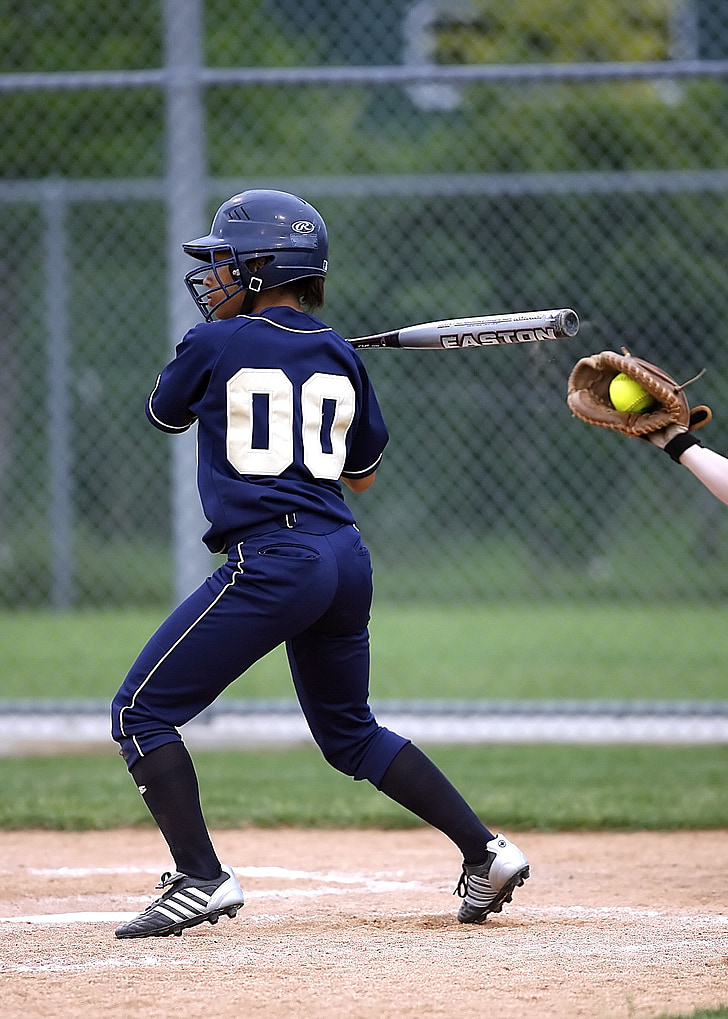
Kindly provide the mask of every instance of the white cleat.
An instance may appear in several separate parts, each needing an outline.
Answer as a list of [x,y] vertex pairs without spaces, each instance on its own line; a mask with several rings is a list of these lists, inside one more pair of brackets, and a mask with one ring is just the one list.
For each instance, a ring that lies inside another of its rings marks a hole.
[[484,864],[476,866],[465,865],[455,893],[464,898],[456,918],[462,923],[481,923],[489,913],[501,912],[504,902],[511,902],[514,889],[523,885],[530,875],[529,862],[519,848],[499,833],[486,846],[488,858]]

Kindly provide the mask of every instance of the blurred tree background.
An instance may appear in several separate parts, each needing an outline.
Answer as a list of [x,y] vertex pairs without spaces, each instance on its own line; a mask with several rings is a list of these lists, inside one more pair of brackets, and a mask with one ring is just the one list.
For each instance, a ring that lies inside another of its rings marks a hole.
[[[728,358],[728,102],[724,61],[728,53],[728,11],[708,0],[445,1],[249,0],[243,5],[210,0],[201,5],[203,60],[208,70],[246,69],[245,80],[209,79],[203,88],[207,213],[237,189],[269,185],[299,191],[323,212],[333,242],[325,319],[348,336],[454,315],[572,306],[583,320],[580,335],[572,341],[445,354],[373,352],[365,354],[393,439],[374,495],[356,502],[357,515],[376,563],[383,598],[665,597],[715,598],[728,588],[725,523],[708,495],[650,449],[636,448],[571,420],[564,398],[569,367],[583,353],[625,345],[685,379],[708,369],[690,393],[717,410],[708,441],[727,450]],[[10,0],[0,10],[3,98],[0,114],[0,184],[3,330],[0,339],[0,572],[4,605],[45,604],[52,598],[49,576],[53,459],[48,395],[54,371],[48,347],[47,289],[63,274],[70,325],[67,400],[75,604],[160,603],[170,598],[170,439],[154,434],[144,419],[143,402],[168,354],[166,295],[165,110],[163,79],[147,76],[165,65],[164,4],[133,0],[121,7],[69,0],[36,6]],[[422,67],[433,69],[429,80],[285,78],[285,70]],[[48,263],[48,233],[54,221],[53,187],[63,184],[63,266]],[[132,82],[63,84],[34,74],[140,72]],[[634,63],[633,74],[568,74],[568,67],[599,69]],[[637,548],[643,564],[626,589],[622,577]],[[444,80],[435,73],[444,66],[464,72]]]

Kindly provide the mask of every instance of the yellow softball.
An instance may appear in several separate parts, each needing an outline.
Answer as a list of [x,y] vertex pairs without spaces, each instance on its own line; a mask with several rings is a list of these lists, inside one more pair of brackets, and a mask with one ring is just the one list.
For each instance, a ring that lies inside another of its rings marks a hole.
[[612,380],[609,387],[609,397],[616,411],[640,414],[650,409],[655,404],[655,398],[638,383],[624,373],[619,373]]

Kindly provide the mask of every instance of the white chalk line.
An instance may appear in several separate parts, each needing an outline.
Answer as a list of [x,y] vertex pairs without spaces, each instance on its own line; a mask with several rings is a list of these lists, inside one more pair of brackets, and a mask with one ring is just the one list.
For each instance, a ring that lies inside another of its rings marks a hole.
[[[247,891],[246,900],[261,898],[310,898],[319,895],[341,894],[341,886],[355,886],[360,890],[376,894],[383,894],[405,889],[421,889],[425,887],[421,881],[396,879],[389,875],[365,875],[346,873],[293,870],[274,866],[257,867],[253,866],[232,867],[238,878],[273,878],[291,881],[326,882],[314,888],[305,890],[280,889],[269,889],[265,891]],[[58,868],[28,868],[28,872],[35,876],[58,878],[82,878],[101,875],[158,874],[158,870],[147,868],[121,867],[113,868],[78,868],[62,867]],[[142,898],[134,896],[134,902]],[[0,916],[0,923],[5,919]]]
[[[246,878],[276,878],[290,880],[325,880],[345,884],[355,884],[367,880],[381,880],[381,872],[375,872],[374,876],[328,871],[314,871],[296,870],[274,866],[233,866],[236,876]],[[28,868],[28,872],[34,876],[79,878],[106,875],[147,874],[156,875],[160,873],[159,868],[124,866],[114,867],[68,867],[46,868]],[[0,874],[8,874],[12,871],[0,869]],[[386,880],[392,880],[391,876],[387,875]],[[397,880],[397,884],[407,884]]]
[[[399,880],[346,873],[307,871],[268,866],[264,867],[232,867],[239,878],[274,878],[295,881],[308,881],[327,882],[308,889],[273,888],[262,891],[245,891],[246,902],[262,899],[306,899],[345,894],[343,886],[355,891],[378,895],[391,893],[395,891],[423,889],[427,887],[420,882]],[[16,917],[0,917],[0,924],[20,924],[57,925],[78,923],[117,922],[133,918],[137,912],[83,912],[29,915]],[[34,876],[51,877],[82,878],[101,875],[152,874],[159,872],[150,868],[128,867],[107,867],[81,868],[61,867],[57,868],[28,868],[28,872]],[[133,901],[148,902],[148,897],[133,897]]]
[[[385,871],[371,874],[329,871],[311,871],[273,866],[246,866],[232,867],[239,879],[274,879],[295,882],[315,882],[314,886],[306,889],[283,887],[244,891],[246,902],[275,899],[304,899],[361,892],[379,895],[402,891],[424,890],[431,893],[446,890],[446,886],[398,877]],[[566,906],[534,907],[534,918],[591,920],[622,918],[627,921],[659,919],[669,915],[676,922],[680,913],[623,906],[588,907],[573,904]],[[84,878],[98,876],[159,875],[159,868],[132,866],[97,867],[28,868],[27,872],[33,876],[57,878]],[[20,917],[0,917],[0,923],[41,923],[104,922],[132,917],[137,913],[117,912],[85,912],[42,914]],[[713,923],[719,928],[728,928],[728,914],[705,914],[685,913],[682,920]],[[135,896],[127,896],[129,901],[149,902],[153,896]],[[521,907],[521,915],[528,915],[528,908]],[[11,874],[9,870],[0,868],[0,874]]]
[[0,964],[0,972],[27,973],[55,973],[104,971],[108,970],[134,968],[157,968],[175,966],[181,967],[187,965],[186,960],[154,956],[140,959],[108,958],[93,960],[81,963],[69,963],[59,960],[54,960],[43,963],[25,964]]
[[[359,894],[382,895],[398,892],[423,890],[432,893],[448,890],[441,886],[436,888],[421,881],[374,877],[361,874],[291,870],[284,867],[233,867],[239,877],[285,879],[293,881],[313,881],[318,883],[307,889],[284,887],[245,891],[245,901],[300,900]],[[620,920],[625,923],[652,923],[667,919],[673,927],[677,922],[684,927],[710,929],[716,933],[728,932],[728,914],[678,913],[674,911],[617,906],[588,907],[576,904],[565,906],[519,907],[517,901],[514,905],[520,918],[540,922],[571,921],[591,922]],[[33,925],[42,926],[121,922],[137,916],[137,911],[82,911],[0,917],[0,925]],[[30,873],[40,876],[84,877],[101,874],[154,873],[146,868],[63,868],[30,868]],[[247,914],[248,923],[288,922],[293,917],[271,914]],[[145,904],[151,900],[148,896],[130,896],[128,900]],[[404,912],[389,915],[404,918],[422,915],[416,911]]]

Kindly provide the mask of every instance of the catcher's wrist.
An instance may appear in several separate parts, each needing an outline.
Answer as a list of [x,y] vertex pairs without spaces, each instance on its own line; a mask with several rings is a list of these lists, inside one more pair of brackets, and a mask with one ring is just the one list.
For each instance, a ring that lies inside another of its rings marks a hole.
[[693,434],[689,432],[680,432],[664,446],[664,450],[675,462],[679,463],[681,455],[689,448],[696,445],[702,446],[700,440]]

